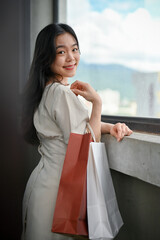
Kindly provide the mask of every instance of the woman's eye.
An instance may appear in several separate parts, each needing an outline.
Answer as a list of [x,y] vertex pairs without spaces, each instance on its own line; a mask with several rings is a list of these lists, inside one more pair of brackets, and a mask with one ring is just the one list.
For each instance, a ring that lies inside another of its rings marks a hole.
[[76,52],[80,49],[76,48],[75,48],[71,51]]
[[58,54],[64,54],[66,52],[62,51],[59,51]]

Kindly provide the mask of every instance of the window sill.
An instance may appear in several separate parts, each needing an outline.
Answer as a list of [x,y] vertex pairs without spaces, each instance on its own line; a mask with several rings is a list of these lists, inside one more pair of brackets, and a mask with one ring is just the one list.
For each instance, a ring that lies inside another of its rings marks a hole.
[[102,135],[102,142],[105,142],[106,146],[109,163],[111,169],[115,170],[130,176],[135,177],[144,181],[160,187],[160,136],[158,135],[135,132],[130,136],[125,137],[121,142],[117,142],[115,138],[108,134]]

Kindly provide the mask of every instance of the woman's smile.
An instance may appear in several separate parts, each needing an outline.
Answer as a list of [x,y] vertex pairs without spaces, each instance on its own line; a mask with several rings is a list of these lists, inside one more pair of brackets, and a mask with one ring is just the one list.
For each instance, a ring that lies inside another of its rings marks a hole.
[[67,70],[73,70],[74,69],[76,64],[72,65],[65,66],[63,67]]

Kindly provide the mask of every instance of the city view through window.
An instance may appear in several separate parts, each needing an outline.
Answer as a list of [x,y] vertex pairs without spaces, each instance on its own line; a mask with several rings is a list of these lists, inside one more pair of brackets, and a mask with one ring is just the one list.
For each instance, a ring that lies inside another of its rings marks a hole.
[[73,81],[77,79],[83,81],[90,83],[96,89],[100,95],[103,103],[102,114],[124,116],[150,117],[156,118],[160,117],[160,0],[80,0],[67,0],[67,23],[71,25],[75,31],[78,37],[80,43],[81,59],[76,76],[74,77]]

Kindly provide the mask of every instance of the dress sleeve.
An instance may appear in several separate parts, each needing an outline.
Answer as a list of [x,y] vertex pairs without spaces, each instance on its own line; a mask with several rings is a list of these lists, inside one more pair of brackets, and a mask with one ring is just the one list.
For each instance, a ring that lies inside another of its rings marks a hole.
[[60,129],[63,135],[65,143],[68,144],[69,137],[71,132],[82,134],[84,133],[86,128],[86,124],[89,120],[89,115],[87,110],[75,94],[67,87],[63,85],[59,84],[58,84],[53,93],[51,113],[51,116],[53,120],[57,125]]

